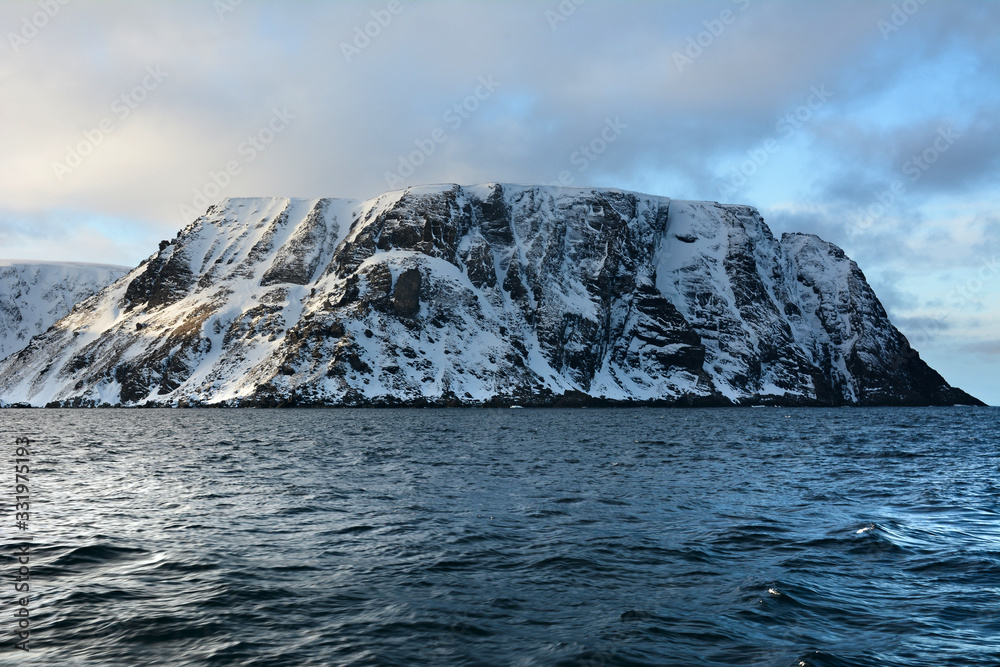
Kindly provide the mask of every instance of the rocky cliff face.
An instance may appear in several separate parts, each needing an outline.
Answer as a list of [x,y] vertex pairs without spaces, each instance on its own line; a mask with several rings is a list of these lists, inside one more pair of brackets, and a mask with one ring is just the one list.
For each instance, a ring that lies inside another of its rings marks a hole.
[[339,200],[230,199],[212,208],[131,273],[82,304],[25,349],[0,364],[0,398],[41,405],[283,405],[570,404],[636,401],[686,405],[771,404],[842,405],[978,403],[925,366],[890,322],[860,270],[841,250],[813,236],[786,235],[778,242],[753,208],[681,201],[624,191],[492,185],[413,188],[362,202]]
[[31,338],[44,332],[58,320],[69,314],[73,305],[96,292],[129,272],[129,267],[89,264],[0,260],[0,360],[26,346]]

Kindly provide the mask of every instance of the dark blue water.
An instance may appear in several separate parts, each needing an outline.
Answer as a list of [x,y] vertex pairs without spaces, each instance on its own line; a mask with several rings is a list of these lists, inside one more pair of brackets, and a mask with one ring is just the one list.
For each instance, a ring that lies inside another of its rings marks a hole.
[[999,665],[1000,659],[1000,409],[937,409],[126,411],[0,411],[4,497],[12,499],[14,439],[32,438],[32,585],[30,654],[14,651],[13,541],[19,536],[8,499],[0,516],[3,545],[0,632],[4,665]]

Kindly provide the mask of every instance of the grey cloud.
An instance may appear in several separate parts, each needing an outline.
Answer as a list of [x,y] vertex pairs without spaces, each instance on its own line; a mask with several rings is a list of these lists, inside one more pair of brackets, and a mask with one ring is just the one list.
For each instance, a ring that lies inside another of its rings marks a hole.
[[1000,339],[996,340],[967,344],[963,346],[964,350],[978,355],[993,356],[1000,355]]
[[[876,22],[891,14],[893,3],[752,2],[744,12],[736,2],[587,2],[552,28],[545,12],[558,11],[559,2],[502,3],[410,2],[348,63],[342,50],[386,3],[244,2],[220,21],[211,2],[92,2],[76,0],[14,58],[0,61],[14,103],[0,111],[0,138],[10,149],[1,163],[0,197],[15,210],[38,210],[55,205],[177,224],[178,206],[238,152],[239,145],[265,123],[274,106],[286,106],[296,114],[295,122],[235,178],[223,195],[371,196],[386,189],[385,175],[436,128],[446,128],[448,137],[413,175],[409,182],[508,180],[547,183],[569,168],[577,185],[647,184],[662,195],[717,199],[717,170],[776,133],[776,121],[803,103],[813,85],[826,85],[835,93],[826,115],[802,131],[831,172],[810,175],[818,200],[833,209],[865,203],[934,122],[922,117],[884,138],[870,127],[837,121],[892,83],[903,67],[915,66],[961,38],[987,73],[998,52],[983,24],[997,12],[989,6],[972,3],[927,4],[897,33],[883,41]],[[170,76],[65,183],[52,178],[52,163],[108,113],[111,101],[128,90],[149,64],[161,64]],[[998,134],[984,108],[973,140],[957,145],[919,185],[940,193],[957,184],[987,183]],[[630,127],[582,173],[570,161],[574,151],[595,137],[606,118],[619,116]],[[475,90],[478,77],[493,75],[503,86],[458,128],[448,127],[442,115]],[[734,18],[682,72],[673,58],[726,12]],[[35,3],[14,1],[0,6],[0,25],[14,25]],[[903,212],[917,220],[920,203],[903,202]],[[838,241],[835,221],[825,223]]]

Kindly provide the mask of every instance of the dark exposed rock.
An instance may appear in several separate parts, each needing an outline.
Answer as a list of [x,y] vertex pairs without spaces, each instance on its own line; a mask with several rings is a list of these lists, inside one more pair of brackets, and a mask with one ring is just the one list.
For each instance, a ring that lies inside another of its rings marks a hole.
[[327,242],[329,235],[327,217],[330,200],[323,199],[313,208],[304,222],[297,227],[293,235],[282,247],[261,280],[261,286],[267,286],[281,284],[308,285],[311,281],[323,256],[320,251]]
[[421,271],[414,268],[405,270],[398,278],[393,291],[393,307],[398,317],[414,317],[420,312],[420,290],[422,279]]
[[474,286],[479,288],[496,286],[496,274],[491,247],[483,237],[477,237],[470,241],[470,246],[463,260],[467,275]]
[[186,296],[195,281],[195,277],[191,269],[189,259],[178,245],[168,245],[155,256],[146,266],[146,270],[128,284],[124,297],[125,311],[132,311],[138,308],[156,309],[175,303]]

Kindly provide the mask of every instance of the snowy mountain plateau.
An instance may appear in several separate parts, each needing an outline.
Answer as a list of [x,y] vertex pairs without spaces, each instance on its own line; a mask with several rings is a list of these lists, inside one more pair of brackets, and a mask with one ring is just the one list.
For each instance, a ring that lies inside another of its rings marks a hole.
[[980,403],[929,369],[894,326],[857,265],[838,248],[812,235],[786,234],[778,241],[753,207],[667,199],[611,189],[581,189],[491,184],[420,187],[387,193],[370,200],[229,199],[211,208],[131,272],[83,302],[23,349],[0,362],[0,400],[37,406],[548,405],[943,405]]
[[57,321],[70,313],[72,306],[128,273],[130,267],[77,263],[0,260],[0,360],[26,346],[31,338],[44,332]]

